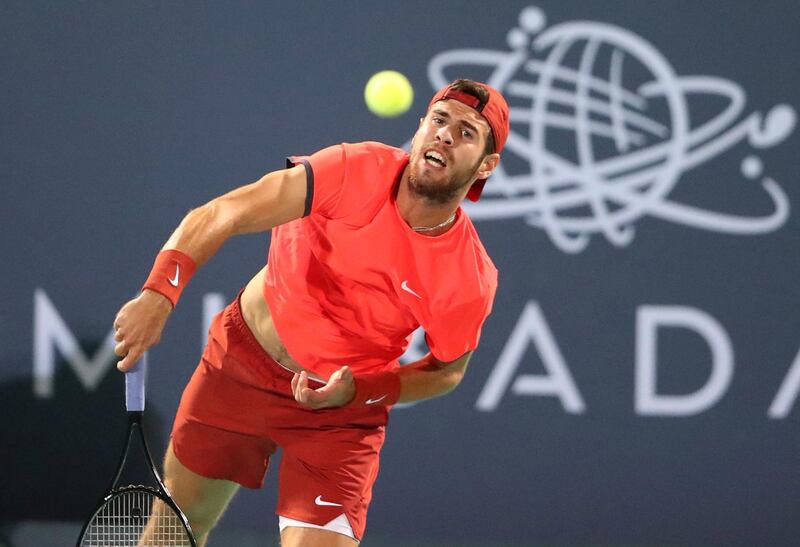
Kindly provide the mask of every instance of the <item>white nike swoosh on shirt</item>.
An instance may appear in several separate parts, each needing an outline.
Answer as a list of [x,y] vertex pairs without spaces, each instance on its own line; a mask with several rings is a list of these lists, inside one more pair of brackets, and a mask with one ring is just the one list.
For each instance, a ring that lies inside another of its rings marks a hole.
[[415,296],[420,299],[423,298],[408,286],[408,282],[409,281],[405,280],[401,283],[401,289]]
[[369,399],[364,403],[367,405],[373,404],[377,403],[381,401],[387,397],[386,393],[385,395],[375,399]]
[[176,270],[174,279],[172,278],[168,278],[169,283],[174,287],[178,287],[180,271],[180,266],[176,264]]
[[343,505],[342,504],[330,502],[322,500],[321,494],[320,496],[317,496],[315,500],[315,504],[322,506],[337,506],[341,507]]

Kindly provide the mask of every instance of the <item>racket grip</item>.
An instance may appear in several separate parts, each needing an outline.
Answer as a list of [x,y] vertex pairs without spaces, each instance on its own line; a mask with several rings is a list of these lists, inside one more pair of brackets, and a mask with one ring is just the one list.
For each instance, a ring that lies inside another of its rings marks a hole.
[[147,354],[145,353],[129,372],[125,373],[126,395],[126,408],[128,412],[136,411],[140,412],[144,411],[145,403],[145,387],[147,368]]

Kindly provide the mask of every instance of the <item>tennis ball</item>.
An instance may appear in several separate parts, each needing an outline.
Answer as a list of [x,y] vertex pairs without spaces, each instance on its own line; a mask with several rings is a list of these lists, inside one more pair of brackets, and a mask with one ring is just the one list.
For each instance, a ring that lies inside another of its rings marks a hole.
[[369,110],[378,116],[387,118],[398,116],[408,111],[413,101],[413,89],[408,79],[402,73],[392,70],[384,70],[373,75],[366,84],[364,92],[364,98]]

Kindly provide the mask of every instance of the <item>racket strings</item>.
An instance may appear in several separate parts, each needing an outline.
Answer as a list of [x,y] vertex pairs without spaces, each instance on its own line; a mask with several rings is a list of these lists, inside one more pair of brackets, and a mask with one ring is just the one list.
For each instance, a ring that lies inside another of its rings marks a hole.
[[106,502],[94,515],[83,536],[81,547],[140,547],[191,546],[190,538],[181,518],[172,508],[154,494],[139,490],[118,493]]

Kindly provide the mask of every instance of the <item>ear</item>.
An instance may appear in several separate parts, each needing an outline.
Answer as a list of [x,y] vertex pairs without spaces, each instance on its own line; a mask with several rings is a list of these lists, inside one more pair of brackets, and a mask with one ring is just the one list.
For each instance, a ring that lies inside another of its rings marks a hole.
[[486,156],[481,163],[478,169],[477,175],[476,179],[485,179],[489,177],[489,176],[499,164],[500,156],[497,152]]

